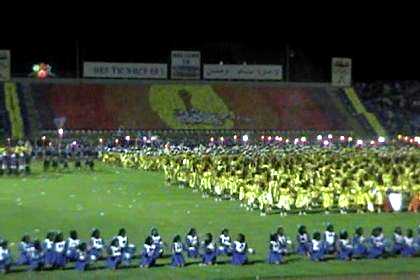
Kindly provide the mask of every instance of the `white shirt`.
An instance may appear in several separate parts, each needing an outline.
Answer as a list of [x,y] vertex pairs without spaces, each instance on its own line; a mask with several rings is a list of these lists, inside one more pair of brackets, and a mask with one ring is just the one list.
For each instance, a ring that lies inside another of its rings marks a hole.
[[128,240],[127,236],[117,236],[118,241],[119,245],[121,248],[125,248],[127,246]]
[[394,232],[394,237],[395,243],[402,244],[404,241],[404,237],[402,235],[395,233]]
[[346,248],[352,248],[353,246],[351,244],[349,239],[340,239],[340,241],[341,245],[345,247]]
[[50,239],[45,239],[44,242],[45,249],[50,250],[53,248],[53,241],[48,240]]
[[65,241],[61,241],[61,242],[54,243],[54,251],[60,253],[62,253],[64,251],[65,247]]
[[231,240],[230,236],[227,236],[223,234],[221,234],[219,238],[221,243],[221,245],[228,246],[232,245],[231,244]]
[[93,247],[93,248],[98,249],[102,249],[103,247],[103,242],[101,238],[97,238],[91,237],[91,243]]
[[325,240],[329,245],[333,245],[335,241],[335,234],[336,236],[335,232],[333,232],[325,231]]
[[312,242],[312,247],[313,251],[319,251],[321,247],[321,241],[320,241],[313,239]]
[[83,252],[79,250],[77,250],[78,256],[78,258],[80,261],[84,261],[85,260],[87,256],[86,252]]
[[71,248],[75,248],[80,244],[80,240],[79,239],[75,239],[69,238],[67,240],[67,245],[69,249]]
[[121,248],[118,246],[110,246],[111,254],[112,257],[117,257],[121,256]]
[[153,243],[158,244],[160,244],[161,240],[161,239],[160,235],[156,235],[158,236],[151,236],[153,241]]
[[175,253],[181,253],[183,251],[183,247],[182,243],[178,242],[175,242],[173,245],[173,249]]
[[153,245],[144,244],[144,247],[147,255],[149,256],[153,255],[153,254],[156,249],[156,245],[152,244]]
[[198,237],[196,236],[187,235],[187,239],[191,247],[192,246],[197,246],[198,241]]
[[410,238],[405,236],[404,238],[404,242],[406,245],[411,247],[411,245],[412,247],[414,243],[414,239],[415,238],[411,237]]
[[239,253],[243,253],[246,249],[246,242],[244,242],[234,241],[234,250]]
[[0,248],[0,261],[2,261],[9,257],[10,256],[9,249],[3,249],[1,246]]
[[305,232],[305,234],[299,234],[299,241],[300,243],[304,243],[308,242],[308,236]]
[[275,241],[270,241],[270,246],[272,251],[275,252],[279,253],[280,251],[280,245],[278,241],[277,242]]

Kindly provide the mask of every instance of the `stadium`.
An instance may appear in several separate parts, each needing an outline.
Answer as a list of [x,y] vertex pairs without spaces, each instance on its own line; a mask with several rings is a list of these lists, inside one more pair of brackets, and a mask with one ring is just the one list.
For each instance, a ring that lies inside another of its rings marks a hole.
[[88,56],[90,45],[76,42],[76,66],[58,65],[60,60],[35,62],[31,65],[11,49],[0,50],[0,210],[2,221],[0,228],[0,270],[4,279],[73,279],[81,277],[89,279],[247,279],[304,278],[313,279],[415,279],[419,276],[420,238],[420,149],[420,82],[411,80],[364,81],[351,77],[357,71],[350,56],[333,56],[328,52],[320,65],[303,49],[286,43],[277,59],[266,50],[258,52],[251,47],[225,43],[205,44],[165,50],[166,57],[156,52],[156,61],[122,58],[110,61],[111,54]]

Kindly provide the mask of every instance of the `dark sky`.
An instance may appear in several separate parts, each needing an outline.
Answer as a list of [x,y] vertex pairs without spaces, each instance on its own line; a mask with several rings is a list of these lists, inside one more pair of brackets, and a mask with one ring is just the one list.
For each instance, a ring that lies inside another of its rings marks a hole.
[[391,7],[385,13],[378,7],[366,9],[360,8],[349,9],[345,14],[342,7],[333,11],[313,12],[309,9],[296,13],[280,10],[273,12],[260,13],[258,8],[251,15],[248,9],[244,15],[238,12],[227,15],[213,15],[201,18],[199,13],[192,17],[167,17],[162,27],[153,25],[157,19],[127,17],[113,24],[79,24],[73,28],[67,24],[58,38],[21,36],[18,41],[15,37],[0,39],[0,49],[10,49],[12,53],[12,70],[15,75],[26,75],[30,70],[33,63],[46,62],[53,66],[53,70],[61,76],[74,76],[76,65],[76,41],[79,41],[80,61],[149,62],[169,63],[170,49],[201,50],[203,63],[214,63],[222,60],[228,63],[238,63],[283,64],[285,44],[288,43],[300,59],[325,72],[329,71],[331,57],[342,56],[353,58],[353,76],[356,81],[404,79],[419,79],[420,49],[417,15]]

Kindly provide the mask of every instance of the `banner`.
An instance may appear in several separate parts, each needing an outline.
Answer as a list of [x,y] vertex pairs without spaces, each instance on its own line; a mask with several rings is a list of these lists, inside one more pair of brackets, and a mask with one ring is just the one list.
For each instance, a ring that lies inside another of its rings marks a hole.
[[205,64],[203,72],[204,79],[213,80],[282,80],[283,74],[282,65],[233,65],[211,64]]
[[201,56],[200,52],[196,51],[171,51],[171,79],[200,79],[201,69]]
[[352,74],[351,76],[352,68],[352,60],[349,58],[332,58],[332,85],[335,86],[342,86],[346,87],[351,86],[352,80]]
[[89,78],[116,78],[139,79],[167,79],[167,64],[136,63],[118,63],[96,62],[85,62],[84,67],[83,76]]
[[10,80],[11,75],[10,74],[11,63],[10,62],[10,51],[8,50],[0,50],[0,81],[6,81]]

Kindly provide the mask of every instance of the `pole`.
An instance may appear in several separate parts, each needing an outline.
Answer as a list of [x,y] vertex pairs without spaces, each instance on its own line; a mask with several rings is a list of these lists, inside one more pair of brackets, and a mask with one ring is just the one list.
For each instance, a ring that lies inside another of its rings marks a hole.
[[75,43],[76,45],[76,74],[76,78],[77,80],[80,76],[80,59],[79,46],[79,42],[77,39]]

